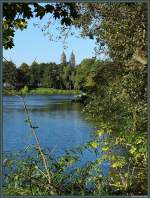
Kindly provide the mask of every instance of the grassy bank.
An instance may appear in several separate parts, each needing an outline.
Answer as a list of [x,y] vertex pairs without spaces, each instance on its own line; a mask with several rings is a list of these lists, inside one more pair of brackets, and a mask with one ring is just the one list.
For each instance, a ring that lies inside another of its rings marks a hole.
[[49,95],[58,94],[62,94],[66,95],[71,94],[78,94],[82,93],[78,90],[68,90],[54,89],[50,88],[52,89],[48,88],[38,88],[33,90],[32,89],[29,93],[34,95],[35,93],[35,95],[38,94],[36,95],[41,94],[45,95],[43,94]]
[[47,88],[38,88],[30,90],[27,90],[29,89],[25,87],[25,88],[22,89],[18,91],[13,89],[4,89],[3,92],[4,95],[22,95],[26,93],[26,94],[31,95],[52,95],[56,94],[69,95],[81,94],[81,91],[77,90],[63,90],[59,89]]

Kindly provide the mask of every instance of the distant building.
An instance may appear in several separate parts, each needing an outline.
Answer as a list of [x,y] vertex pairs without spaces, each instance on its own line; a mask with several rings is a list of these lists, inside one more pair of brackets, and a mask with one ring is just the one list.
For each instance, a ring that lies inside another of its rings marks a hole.
[[67,64],[66,55],[64,52],[64,50],[61,56],[61,61],[60,59],[61,64]]
[[75,56],[73,52],[72,52],[70,56],[69,63],[69,64],[71,67],[75,67]]
[[70,58],[68,63],[67,60],[65,52],[63,51],[61,55],[60,62],[61,64],[68,65],[71,67],[75,67],[75,56],[73,52],[71,53]]

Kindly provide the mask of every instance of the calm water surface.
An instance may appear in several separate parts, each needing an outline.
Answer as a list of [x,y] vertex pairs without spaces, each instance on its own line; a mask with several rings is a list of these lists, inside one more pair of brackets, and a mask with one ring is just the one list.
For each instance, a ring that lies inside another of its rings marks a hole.
[[[90,133],[94,130],[94,126],[91,126],[85,119],[82,114],[80,105],[75,103],[71,102],[74,96],[52,95],[54,96],[29,96],[25,98],[25,100],[29,109],[32,120],[34,126],[38,126],[37,133],[41,143],[42,147],[47,148],[55,148],[55,153],[62,154],[66,149],[74,147],[84,143],[90,139]],[[20,98],[13,96],[3,96],[3,139],[4,151],[17,151],[26,147],[29,145],[34,144],[34,139],[28,126],[25,122],[26,116],[24,111],[23,104]]]
[[[49,96],[43,95],[45,96],[36,95],[38,96],[26,96],[25,100],[29,110],[33,125],[39,127],[37,130],[37,134],[40,140],[41,146],[46,149],[48,148],[53,150],[53,155],[58,156],[62,155],[66,150],[83,144],[90,140],[92,137],[92,132],[96,128],[86,121],[84,116],[81,112],[81,108],[80,104],[74,103],[70,101],[75,97],[73,96],[53,95]],[[11,96],[4,96],[3,99],[3,151],[19,151],[35,143],[29,126],[25,123],[26,117],[23,106],[23,102],[19,97]],[[92,161],[96,158],[91,152],[85,151],[81,158],[83,164],[88,161]],[[106,173],[107,171],[108,165],[104,163],[104,169]]]

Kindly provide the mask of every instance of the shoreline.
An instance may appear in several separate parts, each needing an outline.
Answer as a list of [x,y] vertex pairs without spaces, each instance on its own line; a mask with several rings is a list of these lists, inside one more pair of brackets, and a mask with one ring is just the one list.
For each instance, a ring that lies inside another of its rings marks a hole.
[[16,90],[12,90],[14,89],[8,90],[4,89],[3,92],[3,96],[7,96],[20,95],[60,95],[58,94],[63,95],[78,95],[82,93],[80,90],[66,90],[60,89],[44,88],[38,88],[34,89],[28,90],[24,93],[22,90],[22,89],[18,91]]

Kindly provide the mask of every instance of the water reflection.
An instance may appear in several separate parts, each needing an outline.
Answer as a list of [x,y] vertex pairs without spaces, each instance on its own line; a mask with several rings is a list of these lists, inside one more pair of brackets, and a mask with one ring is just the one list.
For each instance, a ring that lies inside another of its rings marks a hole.
[[[30,113],[34,126],[39,126],[37,133],[39,137],[42,147],[47,148],[51,148],[56,147],[55,152],[56,156],[62,154],[65,150],[79,145],[84,143],[90,139],[90,133],[94,127],[89,124],[84,118],[81,112],[81,108],[79,104],[73,103],[71,101],[74,96],[69,96],[56,95],[52,96],[29,96],[25,98],[27,104],[30,111]],[[17,151],[28,146],[29,145],[34,143],[34,140],[31,136],[30,130],[24,121],[25,119],[25,115],[22,101],[18,97],[12,96],[4,96],[3,101],[3,149],[9,151]]]

